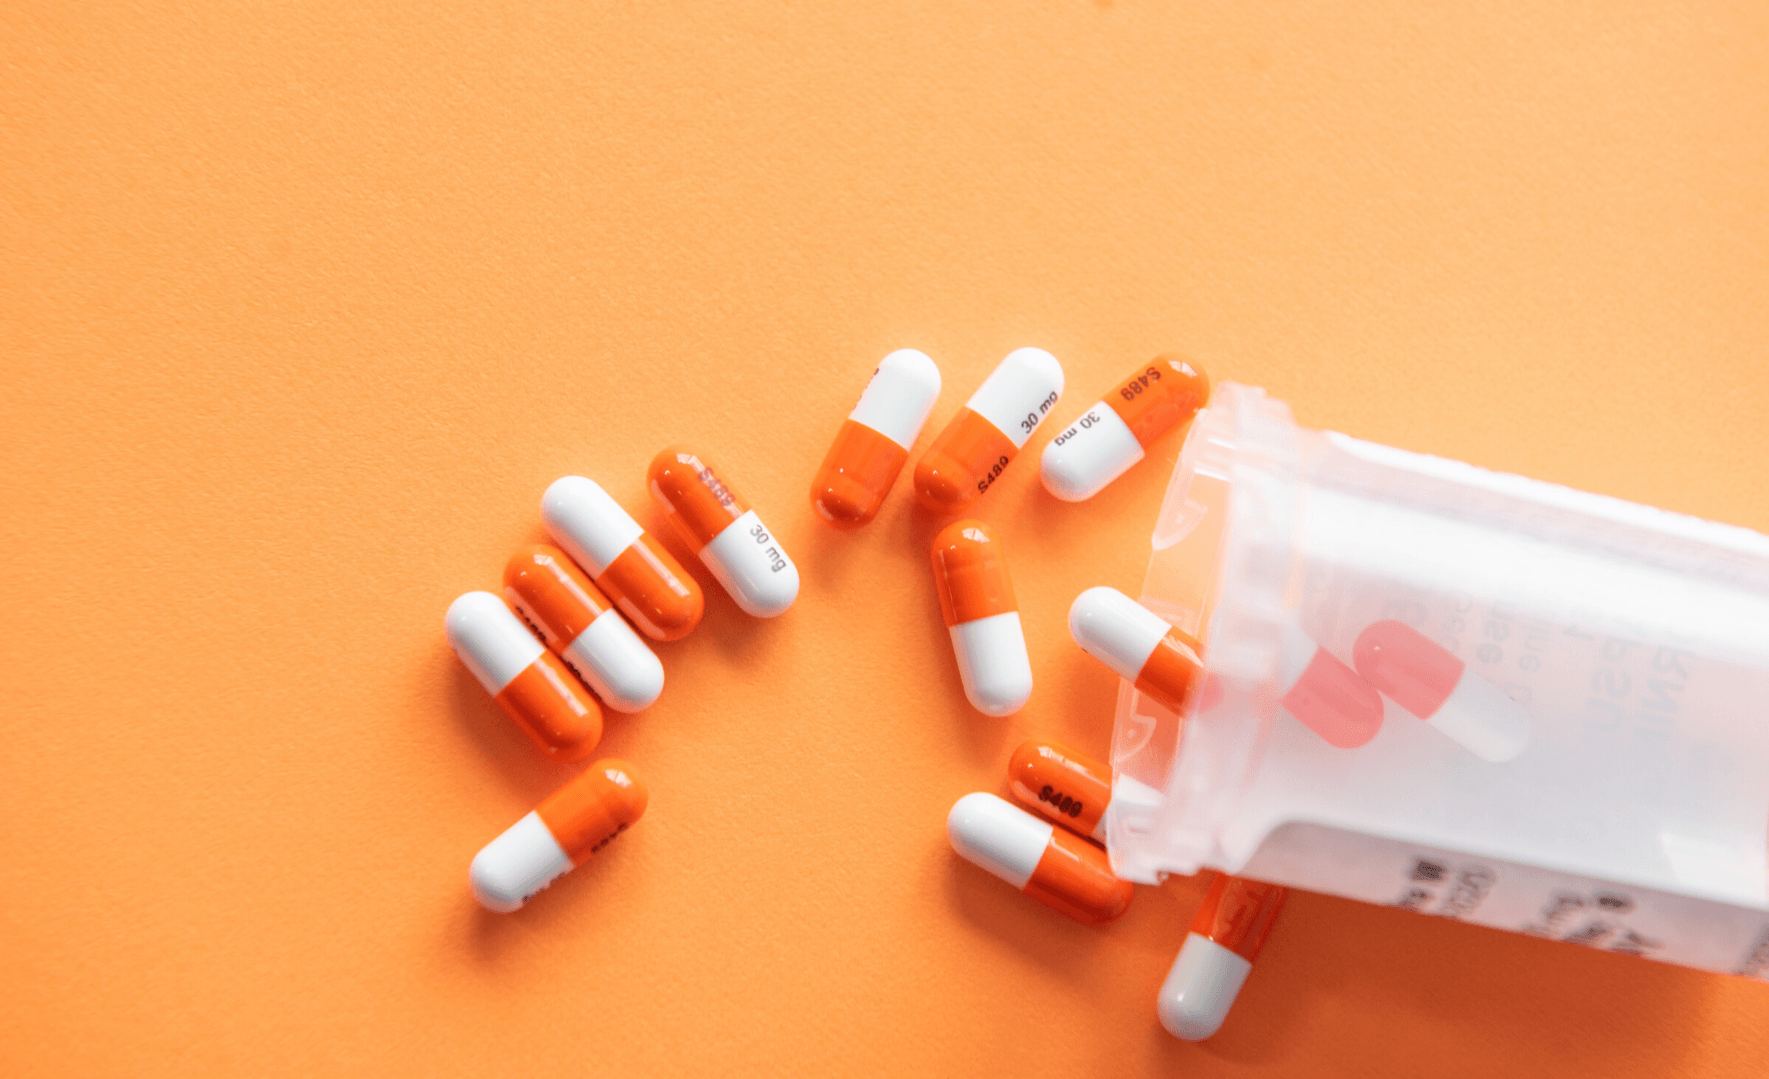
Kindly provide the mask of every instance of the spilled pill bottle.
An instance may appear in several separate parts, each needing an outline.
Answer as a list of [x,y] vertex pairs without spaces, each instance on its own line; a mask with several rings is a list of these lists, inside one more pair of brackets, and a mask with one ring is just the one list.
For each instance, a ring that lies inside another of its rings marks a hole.
[[1769,535],[1297,426],[1288,407],[1255,388],[1224,383],[1192,426],[1159,514],[1140,604],[1202,642],[1206,674],[1178,714],[1122,683],[1111,752],[1116,785],[1104,828],[1116,874],[1146,884],[1204,868],[1712,971],[1769,978]]

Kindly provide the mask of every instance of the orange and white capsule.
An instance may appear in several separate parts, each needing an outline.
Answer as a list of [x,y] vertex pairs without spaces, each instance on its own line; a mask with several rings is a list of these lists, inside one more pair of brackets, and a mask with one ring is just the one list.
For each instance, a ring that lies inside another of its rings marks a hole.
[[1053,741],[1034,739],[1024,742],[1012,755],[1009,765],[1009,789],[1020,802],[1073,832],[1101,842],[1105,842],[1105,812],[1113,794],[1111,771],[1104,764]]
[[947,824],[948,839],[956,853],[1043,903],[1087,925],[1102,925],[1125,913],[1133,896],[1133,884],[1113,877],[1105,851],[1091,843],[1035,817],[992,794],[979,792],[966,795],[951,808]]
[[476,900],[489,910],[505,913],[517,910],[557,878],[581,865],[643,816],[649,793],[626,762],[613,758],[599,760],[482,849],[470,863],[469,884]]
[[968,400],[965,407],[944,428],[918,462],[913,475],[919,503],[929,511],[942,516],[955,516],[985,492],[999,477],[1060,398],[1065,383],[1061,365],[1049,352],[1035,348],[1021,348],[1009,353]]
[[610,707],[622,712],[637,712],[655,701],[663,689],[664,669],[656,656],[607,599],[561,549],[545,544],[522,548],[507,562],[503,576],[505,599],[554,652]]
[[1209,381],[1204,372],[1180,356],[1162,355],[1137,370],[1046,445],[1041,462],[1041,479],[1049,493],[1066,501],[1081,501],[1092,497],[1143,458],[1147,449],[1165,432],[1190,419],[1208,399]]
[[497,595],[477,590],[460,596],[449,607],[445,621],[449,642],[456,655],[507,714],[545,754],[562,761],[580,760],[594,749],[602,734],[602,711],[561,661],[549,652]]
[[1284,629],[1279,660],[1278,685],[1279,703],[1286,711],[1332,746],[1349,749],[1360,747],[1375,737],[1384,719],[1383,699],[1375,687],[1292,623]]
[[834,528],[846,530],[864,526],[875,516],[896,479],[942,388],[939,371],[933,360],[919,350],[905,349],[892,352],[880,362],[858,403],[843,424],[811,488],[811,504],[820,517]]
[[948,627],[966,696],[977,710],[990,716],[1005,716],[1018,711],[1028,700],[1033,688],[1031,667],[1002,545],[983,522],[968,518],[946,526],[936,537],[930,554],[944,622]]
[[1363,629],[1353,646],[1353,664],[1358,675],[1410,714],[1428,723],[1485,761],[1500,763],[1514,759],[1524,752],[1531,740],[1528,713],[1493,683],[1468,668],[1457,656],[1403,622],[1385,619]]
[[704,597],[698,584],[662,546],[595,482],[580,476],[565,476],[549,486],[542,499],[542,516],[548,534],[643,633],[655,640],[676,641],[690,633],[703,617]]
[[695,454],[679,446],[665,449],[653,459],[648,473],[651,495],[668,511],[668,519],[682,541],[692,549],[742,610],[756,618],[774,617],[788,610],[796,598],[800,584],[798,571],[780,543],[713,468]]
[[1196,640],[1114,588],[1099,586],[1084,591],[1072,604],[1069,619],[1070,632],[1077,645],[1141,691],[1176,713],[1182,713],[1185,701],[1203,673]]
[[1219,874],[1211,885],[1194,920],[1186,940],[1158,995],[1157,1009],[1161,1023],[1174,1037],[1197,1042],[1215,1034],[1226,1018],[1272,928],[1289,892],[1285,887]]

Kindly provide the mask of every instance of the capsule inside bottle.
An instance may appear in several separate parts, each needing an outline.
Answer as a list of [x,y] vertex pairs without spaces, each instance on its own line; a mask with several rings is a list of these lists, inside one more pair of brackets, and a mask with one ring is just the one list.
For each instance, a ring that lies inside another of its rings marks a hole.
[[1135,890],[1130,883],[1113,877],[1105,851],[1079,837],[1036,818],[991,793],[979,792],[961,797],[948,815],[948,838],[955,852],[1035,899],[1086,925],[1101,925],[1120,917],[1128,908]]
[[1382,620],[1363,629],[1353,647],[1353,663],[1358,674],[1389,699],[1484,760],[1495,763],[1510,761],[1521,755],[1530,742],[1529,718],[1522,706],[1443,647],[1401,621]]
[[1352,749],[1368,743],[1379,731],[1385,714],[1381,696],[1366,680],[1294,625],[1286,628],[1282,644],[1278,689],[1281,707],[1334,747]]

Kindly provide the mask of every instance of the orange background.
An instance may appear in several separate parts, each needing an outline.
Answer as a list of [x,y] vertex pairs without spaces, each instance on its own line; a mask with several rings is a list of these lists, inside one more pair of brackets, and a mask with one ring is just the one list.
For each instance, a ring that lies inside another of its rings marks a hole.
[[[906,482],[865,532],[831,533],[808,510],[808,481],[877,358],[897,346],[929,351],[947,380],[922,447],[1006,350],[1037,343],[1067,366],[1061,424],[1154,352],[1184,348],[1218,378],[1266,385],[1308,424],[1768,530],[1769,13],[1759,4],[1425,13],[1417,5],[925,4],[592,5],[528,1],[382,13],[351,4],[9,5],[0,47],[0,701],[0,1072],[37,1075],[598,1074],[1174,1075],[1499,1074],[1704,1075],[1759,1071],[1769,1051],[1769,987],[1323,897],[1294,897],[1224,1033],[1196,1047],[1165,1035],[1152,1006],[1203,882],[1144,888],[1123,921],[1090,931],[1035,905],[950,853],[943,815],[969,789],[1003,790],[1008,752],[1033,733],[1104,753],[1116,683],[1066,638],[1067,603],[1095,582],[1136,590],[1177,439],[1091,504],[1059,505],[1036,485],[1048,424],[980,508],[1008,542],[1039,688],[1011,720],[983,719],[963,702]],[[655,450],[680,439],[712,458],[785,541],[805,576],[798,606],[767,624],[747,619],[710,583],[702,628],[660,652],[669,676],[663,700],[639,717],[610,716],[602,753],[629,757],[652,785],[651,810],[617,845],[514,916],[480,913],[465,889],[470,856],[575,771],[541,758],[450,655],[441,616],[457,592],[494,585],[509,552],[540,537],[538,496],[560,474],[591,474],[655,530],[642,474]]]

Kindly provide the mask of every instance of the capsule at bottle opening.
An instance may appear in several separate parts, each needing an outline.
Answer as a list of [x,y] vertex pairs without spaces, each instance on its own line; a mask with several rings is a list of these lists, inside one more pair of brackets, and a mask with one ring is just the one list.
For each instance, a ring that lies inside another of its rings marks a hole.
[[1113,877],[1105,852],[1088,841],[1038,819],[994,795],[978,791],[960,798],[949,813],[947,827],[949,842],[959,855],[1050,907],[1086,925],[1102,925],[1124,914],[1134,894],[1133,884]]
[[1176,1037],[1191,1041],[1204,1040],[1219,1031],[1266,941],[1288,895],[1288,888],[1218,873],[1204,897],[1185,942],[1160,991],[1156,1010],[1164,1027]]
[[1186,702],[1203,676],[1197,641],[1116,589],[1099,585],[1080,594],[1071,606],[1069,625],[1072,637],[1082,649],[1159,703],[1177,714],[1183,714]]
[[1105,812],[1113,793],[1111,771],[1106,765],[1057,742],[1045,739],[1031,739],[1021,744],[1012,755],[1009,765],[1009,789],[1021,803],[1073,832],[1101,842],[1105,840]]

